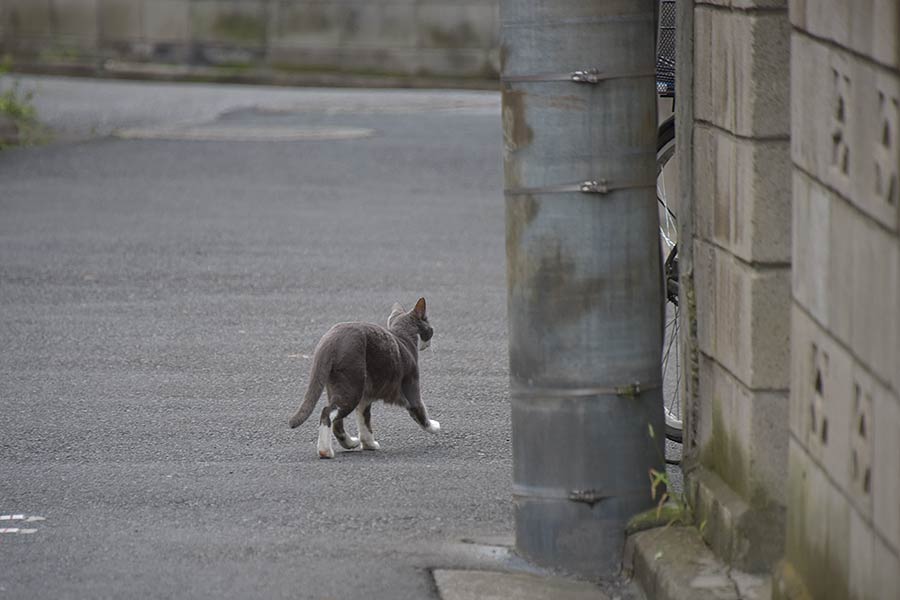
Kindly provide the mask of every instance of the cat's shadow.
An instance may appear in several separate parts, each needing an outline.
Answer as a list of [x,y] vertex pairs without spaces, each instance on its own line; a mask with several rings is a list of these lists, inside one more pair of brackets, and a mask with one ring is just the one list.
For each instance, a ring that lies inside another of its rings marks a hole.
[[419,461],[423,459],[436,459],[435,451],[440,449],[421,446],[405,446],[395,449],[382,449],[377,451],[355,450],[341,450],[335,449],[335,456],[331,459],[322,459],[313,455],[308,458],[309,462],[335,463],[349,461],[364,463],[378,463],[395,461],[399,459]]

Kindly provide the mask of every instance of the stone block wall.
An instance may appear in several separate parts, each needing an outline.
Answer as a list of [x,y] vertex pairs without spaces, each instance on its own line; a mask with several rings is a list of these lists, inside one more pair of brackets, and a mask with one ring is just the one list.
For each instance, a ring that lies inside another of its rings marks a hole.
[[900,4],[891,0],[830,0],[822,2],[796,1],[791,2],[791,146],[793,198],[792,355],[788,511],[786,558],[777,573],[775,592],[779,598],[896,598],[900,585],[900,234]]
[[123,72],[173,74],[251,76],[288,79],[325,73],[359,77],[452,78],[496,80],[499,72],[499,1],[495,0],[226,0],[3,0],[0,4],[0,52],[11,55],[21,70],[78,70],[99,75]]
[[765,573],[783,553],[787,474],[790,368],[791,230],[790,106],[789,97],[790,24],[785,0],[698,0],[693,3],[693,157],[692,271],[696,307],[697,379],[689,444],[695,449],[698,465],[688,475],[690,497],[701,521],[705,521],[704,538],[723,558],[743,569]]

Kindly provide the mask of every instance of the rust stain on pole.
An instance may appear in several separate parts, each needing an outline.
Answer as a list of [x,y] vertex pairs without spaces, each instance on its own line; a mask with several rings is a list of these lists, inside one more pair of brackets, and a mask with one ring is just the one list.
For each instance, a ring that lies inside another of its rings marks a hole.
[[504,89],[502,96],[502,114],[504,129],[504,143],[506,151],[516,151],[529,145],[533,139],[533,131],[526,121],[525,98],[524,91]]
[[518,197],[511,197],[506,199],[506,252],[508,265],[507,270],[507,281],[508,289],[512,289],[525,277],[528,270],[526,254],[520,251],[523,236],[528,227],[539,213],[539,205],[532,195],[525,195]]

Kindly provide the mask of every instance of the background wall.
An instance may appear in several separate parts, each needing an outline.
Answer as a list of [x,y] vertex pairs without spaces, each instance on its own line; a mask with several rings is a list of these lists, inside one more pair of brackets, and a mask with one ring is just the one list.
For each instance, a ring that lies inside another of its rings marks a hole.
[[892,0],[831,0],[825,10],[816,2],[792,2],[791,113],[793,180],[793,270],[791,428],[786,561],[781,574],[780,593],[790,598],[896,598],[900,589],[900,301],[900,181],[900,6]]
[[691,217],[684,231],[693,243],[685,289],[694,295],[695,359],[689,411],[689,489],[708,543],[732,565],[756,571],[775,570],[774,595],[780,598],[896,598],[900,586],[900,228],[900,5],[890,0],[791,0],[688,0],[693,39],[692,89],[678,91],[690,94],[689,121],[678,126],[692,135],[689,181]]
[[791,271],[789,99],[789,25],[786,1],[711,0],[694,2],[693,119],[685,126],[692,129],[693,168],[689,187],[693,192],[692,247],[693,287],[695,296],[696,356],[689,452],[695,459],[688,486],[708,543],[732,564],[749,571],[768,571],[783,552],[787,467],[790,370],[790,275]]
[[340,84],[342,77],[496,80],[499,72],[497,0],[194,0],[3,0],[0,4],[0,51],[12,55],[18,65],[31,70],[72,70],[102,74],[129,74],[153,76],[205,76],[210,78],[294,80],[325,78],[332,84]]

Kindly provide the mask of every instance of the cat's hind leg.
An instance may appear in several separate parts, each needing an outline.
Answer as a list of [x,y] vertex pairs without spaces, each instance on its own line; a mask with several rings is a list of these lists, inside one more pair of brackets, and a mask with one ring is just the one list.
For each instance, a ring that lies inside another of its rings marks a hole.
[[320,418],[319,434],[317,447],[320,458],[334,458],[334,453],[331,442],[331,436],[333,431],[342,447],[349,449],[353,449],[359,445],[359,439],[347,435],[343,428],[343,420],[353,409],[347,405],[339,406],[332,404],[323,408]]
[[332,423],[331,414],[337,415],[339,410],[327,405],[322,410],[318,432],[317,451],[320,458],[333,458],[334,456],[331,439],[332,435]]
[[365,399],[356,408],[356,414],[359,436],[363,449],[368,450],[379,450],[381,445],[375,440],[371,425],[371,400]]
[[338,373],[333,373],[327,385],[329,400],[328,405],[323,409],[320,419],[318,447],[318,453],[321,458],[333,458],[334,454],[331,444],[332,432],[338,438],[339,442],[344,448],[351,449],[359,445],[358,439],[347,435],[343,427],[343,419],[350,414],[363,398],[365,386],[365,370],[352,365],[343,367]]
[[344,427],[344,419],[352,410],[347,411],[339,408],[337,414],[331,417],[332,423],[332,430],[340,445],[345,449],[350,450],[358,448],[360,444],[360,439],[347,434]]

